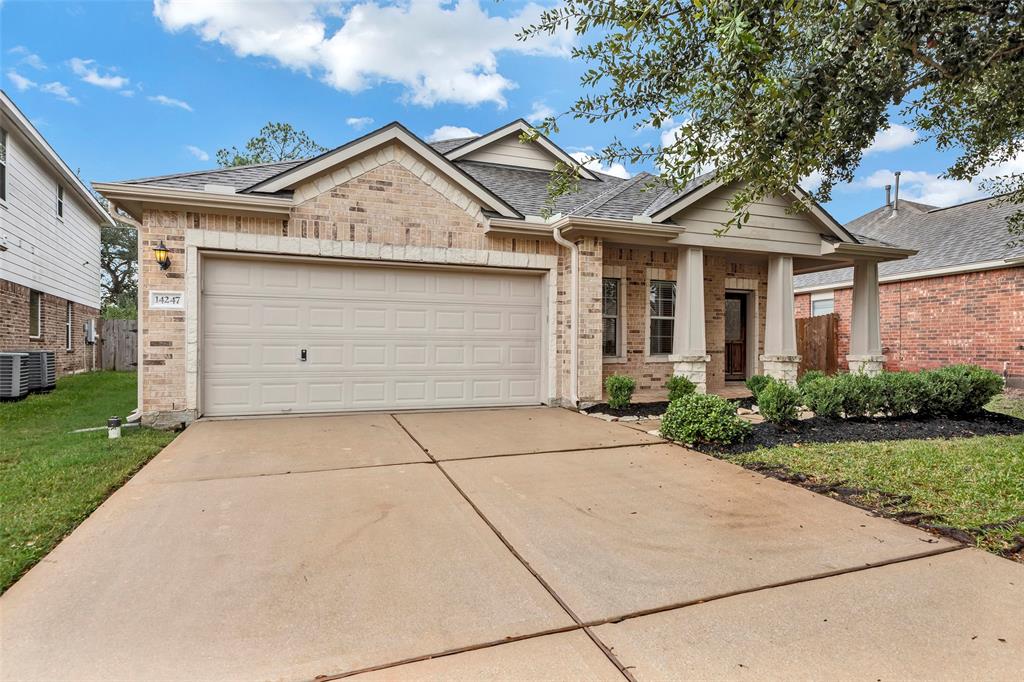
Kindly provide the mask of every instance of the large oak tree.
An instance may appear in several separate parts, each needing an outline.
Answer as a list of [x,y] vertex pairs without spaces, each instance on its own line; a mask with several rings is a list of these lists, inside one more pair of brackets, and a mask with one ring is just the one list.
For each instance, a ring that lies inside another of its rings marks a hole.
[[[705,169],[715,167],[723,180],[747,182],[733,202],[737,223],[743,223],[745,205],[763,196],[780,192],[813,174],[822,180],[814,198],[825,201],[836,184],[851,181],[865,150],[895,112],[941,150],[954,149],[958,157],[944,173],[950,178],[967,180],[992,175],[992,168],[1024,157],[1024,1],[954,0],[566,0],[520,34],[523,39],[567,29],[583,37],[573,56],[589,64],[581,82],[589,89],[566,114],[588,121],[632,120],[643,126],[661,127],[670,120],[683,123],[673,144],[652,148],[615,141],[598,156],[601,161],[653,161],[670,181],[681,187]],[[1024,203],[1024,173],[1011,172],[985,180],[982,187],[1008,201]],[[1018,239],[1024,238],[1024,211],[1010,219],[1010,231]],[[557,117],[547,120],[542,129],[557,130]]]

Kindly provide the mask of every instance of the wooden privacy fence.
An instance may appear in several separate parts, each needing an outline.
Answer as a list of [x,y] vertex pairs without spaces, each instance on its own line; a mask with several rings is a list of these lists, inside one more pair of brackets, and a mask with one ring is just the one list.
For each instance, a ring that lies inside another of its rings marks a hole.
[[819,370],[831,374],[838,372],[838,315],[834,313],[825,315],[796,319],[796,328],[797,348],[801,359],[799,369],[800,375],[810,370]]
[[99,321],[100,353],[102,370],[135,371],[137,368],[137,352],[138,348],[137,339],[137,320],[125,319],[105,319]]

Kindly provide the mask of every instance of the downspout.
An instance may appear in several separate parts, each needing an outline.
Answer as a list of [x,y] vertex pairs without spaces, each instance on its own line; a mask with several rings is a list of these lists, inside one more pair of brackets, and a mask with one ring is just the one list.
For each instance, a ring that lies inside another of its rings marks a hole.
[[568,249],[570,253],[571,282],[570,287],[570,323],[571,327],[570,344],[570,396],[574,407],[579,406],[578,385],[578,276],[579,250],[576,244],[564,238],[559,227],[555,226],[552,230],[552,236],[556,243]]

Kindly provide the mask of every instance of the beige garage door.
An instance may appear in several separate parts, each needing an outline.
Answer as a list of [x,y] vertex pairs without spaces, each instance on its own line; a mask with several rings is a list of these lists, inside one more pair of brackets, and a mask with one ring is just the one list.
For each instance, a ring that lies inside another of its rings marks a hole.
[[542,280],[538,275],[369,265],[323,265],[300,261],[264,261],[252,259],[218,259],[205,257],[202,276],[201,358],[202,412],[209,416],[535,404],[541,402],[544,385],[544,302]]

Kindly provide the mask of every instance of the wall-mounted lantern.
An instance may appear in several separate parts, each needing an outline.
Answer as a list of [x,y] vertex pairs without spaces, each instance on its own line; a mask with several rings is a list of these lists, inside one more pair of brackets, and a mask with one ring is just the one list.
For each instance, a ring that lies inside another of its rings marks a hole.
[[155,258],[161,269],[161,270],[165,270],[170,267],[171,261],[168,249],[162,240],[154,249]]

